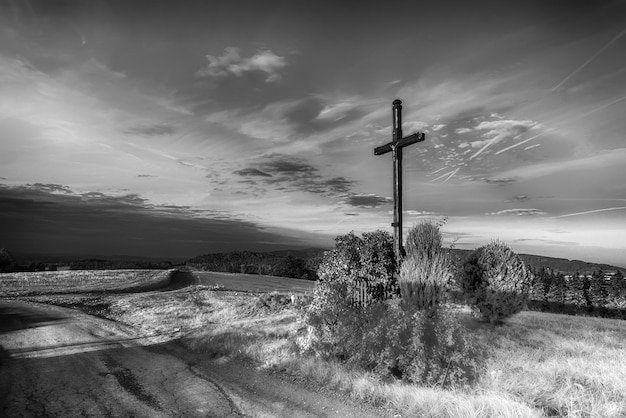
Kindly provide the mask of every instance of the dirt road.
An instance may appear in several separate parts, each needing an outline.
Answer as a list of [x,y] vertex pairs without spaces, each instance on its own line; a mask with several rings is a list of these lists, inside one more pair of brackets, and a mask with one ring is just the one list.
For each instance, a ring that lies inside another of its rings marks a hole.
[[12,301],[0,303],[0,417],[40,416],[53,417],[81,416],[192,417],[196,416],[223,417],[257,416],[262,417],[303,417],[324,416],[361,417],[390,415],[389,411],[378,410],[315,392],[249,367],[234,364],[218,364],[182,347],[169,335],[143,339],[131,328],[119,323],[88,315],[75,310],[40,304]]

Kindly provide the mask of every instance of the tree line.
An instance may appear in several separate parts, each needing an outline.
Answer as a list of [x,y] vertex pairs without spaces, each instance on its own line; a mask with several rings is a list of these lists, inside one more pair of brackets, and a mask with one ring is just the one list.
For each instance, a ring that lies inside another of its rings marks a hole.
[[315,257],[311,258],[303,258],[291,255],[284,256],[270,253],[262,253],[247,251],[232,251],[234,252],[207,254],[192,258],[185,263],[187,266],[201,270],[235,273],[267,275],[312,280],[317,280],[317,268],[319,263],[319,259]]
[[626,281],[622,272],[618,269],[616,273],[607,274],[603,269],[599,269],[590,274],[582,274],[578,272],[571,274],[567,274],[542,267],[534,271],[534,278],[529,309],[576,314],[588,314],[613,317],[626,318]]

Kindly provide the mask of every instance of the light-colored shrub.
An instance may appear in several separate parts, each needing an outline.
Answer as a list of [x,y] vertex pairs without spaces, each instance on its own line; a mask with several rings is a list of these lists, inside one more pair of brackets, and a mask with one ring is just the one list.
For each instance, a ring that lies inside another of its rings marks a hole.
[[433,309],[446,300],[454,277],[454,269],[453,264],[449,256],[442,247],[442,236],[439,225],[429,221],[424,221],[410,229],[407,238],[407,255],[401,266],[398,283],[400,288],[403,306],[409,309]]
[[423,258],[409,257],[403,261],[400,271],[399,284],[403,305],[408,308],[423,309],[434,309],[440,304],[446,301],[450,288],[454,273],[451,261],[447,255],[439,253],[431,258]]
[[408,257],[414,257],[418,259],[431,258],[438,254],[442,253],[443,243],[443,238],[440,229],[440,223],[436,223],[432,221],[424,221],[411,228],[408,232],[405,245],[405,249]]

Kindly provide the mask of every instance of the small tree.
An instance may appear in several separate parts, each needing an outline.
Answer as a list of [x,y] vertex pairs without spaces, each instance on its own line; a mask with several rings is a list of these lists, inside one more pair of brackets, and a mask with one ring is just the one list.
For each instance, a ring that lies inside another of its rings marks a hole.
[[469,296],[471,301],[480,312],[484,319],[492,323],[500,323],[504,319],[521,311],[527,301],[533,279],[533,275],[518,255],[503,243],[495,241],[474,251],[465,262],[461,285],[464,292]]
[[567,289],[566,300],[567,298],[567,303],[577,307],[577,308],[586,307],[586,302],[584,289],[585,283],[584,284],[585,279],[583,275],[577,270],[572,276],[571,280]]
[[593,272],[591,279],[590,294],[591,301],[593,306],[598,308],[602,308],[606,306],[610,295],[610,283],[605,278],[605,274],[602,268],[598,270]]
[[567,282],[564,275],[560,272],[556,272],[553,276],[552,280],[552,284],[550,288],[550,291],[547,297],[548,301],[562,305],[565,305],[566,298]]

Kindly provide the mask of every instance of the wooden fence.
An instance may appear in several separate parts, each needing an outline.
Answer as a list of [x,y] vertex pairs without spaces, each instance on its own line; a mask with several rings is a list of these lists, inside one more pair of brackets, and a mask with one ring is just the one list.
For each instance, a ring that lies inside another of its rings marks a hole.
[[384,283],[372,284],[363,279],[358,281],[353,291],[351,301],[352,306],[362,308],[374,302],[378,302],[390,299],[395,295],[399,295],[399,287],[393,283],[382,284]]

